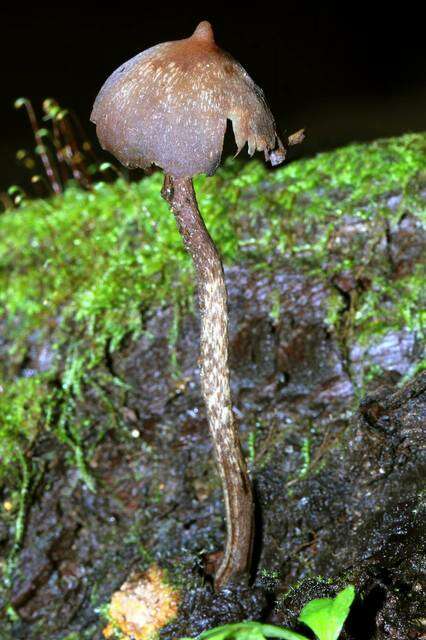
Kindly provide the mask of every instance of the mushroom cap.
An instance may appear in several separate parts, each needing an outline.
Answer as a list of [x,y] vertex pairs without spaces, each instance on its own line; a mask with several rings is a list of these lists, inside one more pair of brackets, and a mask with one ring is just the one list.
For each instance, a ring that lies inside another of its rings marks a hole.
[[238,152],[248,143],[248,151],[251,156],[255,150],[264,151],[266,159],[277,165],[284,160],[285,152],[276,132],[275,123],[262,92],[238,62],[216,45],[211,25],[204,20],[198,26],[190,38],[159,44],[140,53],[119,67],[107,80],[98,94],[91,114],[101,146],[112,153],[126,166],[145,168],[155,164],[174,177],[191,177],[199,173],[213,174],[220,163],[227,120],[231,119]]

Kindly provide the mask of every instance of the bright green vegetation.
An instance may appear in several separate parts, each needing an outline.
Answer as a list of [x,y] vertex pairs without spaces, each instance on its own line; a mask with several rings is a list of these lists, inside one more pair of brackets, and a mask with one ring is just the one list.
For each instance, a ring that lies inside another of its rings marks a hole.
[[[337,640],[347,617],[355,596],[355,588],[350,584],[333,598],[325,598],[315,599],[306,604],[303,608],[298,619],[313,631],[319,640]],[[229,624],[206,631],[197,636],[196,640],[263,640],[267,638],[279,638],[283,640],[307,640],[305,636],[277,626],[248,621],[243,623]],[[181,640],[191,640],[187,638]]]
[[[71,185],[63,195],[44,200],[22,202],[20,208],[0,215],[0,354],[5,356],[0,367],[0,474],[7,477],[11,492],[25,486],[23,461],[41,434],[50,431],[69,447],[71,459],[90,488],[95,488],[86,464],[85,435],[90,429],[90,418],[78,409],[89,393],[108,409],[111,400],[105,392],[105,382],[114,384],[118,391],[126,386],[104,366],[106,355],[118,349],[124,337],[136,337],[144,331],[144,319],[161,305],[173,305],[177,320],[170,329],[171,367],[181,311],[192,307],[193,271],[175,226],[174,218],[161,198],[162,175],[158,173],[130,185],[121,179],[113,184],[98,182],[90,192]],[[331,327],[345,340],[369,341],[392,328],[408,327],[420,331],[418,296],[421,275],[418,271],[390,280],[388,262],[376,256],[377,245],[405,211],[419,218],[423,204],[419,195],[426,182],[425,168],[426,136],[418,133],[369,145],[355,145],[269,171],[260,160],[243,165],[231,160],[212,178],[199,177],[196,185],[200,207],[226,264],[244,260],[256,269],[273,270],[278,264],[330,283],[333,274],[348,271],[374,279],[369,290],[357,294],[346,313],[342,296],[330,285],[329,305],[324,314]],[[44,367],[25,365],[43,346],[46,354]],[[272,298],[271,317],[279,320],[279,299]],[[342,238],[342,231],[350,219],[357,231]],[[103,429],[117,420],[112,407]],[[397,206],[389,206],[389,197],[400,196]]]
[[301,612],[299,619],[315,633],[319,640],[337,640],[347,617],[355,596],[355,591],[354,586],[350,585],[337,594],[335,598],[325,598],[315,599],[305,605]]

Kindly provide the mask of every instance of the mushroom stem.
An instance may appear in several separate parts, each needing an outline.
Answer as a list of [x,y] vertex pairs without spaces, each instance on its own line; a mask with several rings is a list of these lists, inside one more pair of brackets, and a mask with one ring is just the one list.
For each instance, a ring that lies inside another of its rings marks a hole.
[[250,569],[254,529],[254,506],[253,495],[245,461],[241,449],[238,431],[233,418],[229,378],[228,349],[227,293],[220,256],[200,214],[191,178],[174,178],[166,174],[162,194],[174,214],[186,249],[192,258],[196,272],[201,319],[200,340],[200,361],[202,393],[206,407],[209,427],[213,440],[216,459],[221,479],[225,502],[227,537],[225,550],[215,575],[215,588],[219,589],[235,579],[247,577]]

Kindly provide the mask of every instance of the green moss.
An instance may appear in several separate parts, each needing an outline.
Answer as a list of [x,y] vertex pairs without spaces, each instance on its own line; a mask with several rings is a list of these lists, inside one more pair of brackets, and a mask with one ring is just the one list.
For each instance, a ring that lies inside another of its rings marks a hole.
[[47,424],[47,409],[50,403],[51,393],[48,384],[48,376],[40,375],[32,378],[18,378],[11,384],[2,384],[0,388],[0,414],[1,418],[0,445],[0,480],[12,465],[18,471],[22,452],[26,451],[35,440],[38,434]]
[[[175,349],[180,315],[192,299],[194,287],[191,263],[183,248],[173,217],[160,196],[162,176],[158,173],[137,183],[98,183],[91,193],[71,186],[63,196],[26,203],[21,209],[4,213],[0,219],[0,323],[10,357],[0,370],[1,464],[3,471],[16,457],[16,451],[27,452],[40,432],[49,428],[70,446],[83,477],[90,484],[82,453],[89,418],[77,415],[78,399],[94,387],[100,399],[99,376],[112,376],[99,368],[107,353],[117,349],[125,336],[138,336],[144,330],[144,319],[151,309],[164,305],[174,305],[176,318],[170,330],[171,366],[178,370]],[[355,145],[269,171],[260,160],[245,165],[229,160],[214,178],[199,177],[195,183],[202,213],[227,265],[243,259],[257,269],[272,268],[278,263],[329,282],[333,274],[346,270],[374,276],[374,286],[360,296],[350,318],[352,331],[362,340],[394,327],[408,326],[416,330],[420,328],[417,299],[421,275],[418,271],[392,282],[388,277],[389,265],[376,260],[375,247],[385,233],[385,224],[394,224],[405,210],[419,217],[423,210],[420,193],[426,179],[423,168],[426,145],[426,135],[414,134],[366,145]],[[20,378],[21,363],[31,349],[47,343],[53,349],[48,372]],[[340,321],[343,301],[331,287],[327,322],[336,328]],[[342,229],[349,219],[357,229],[349,239],[342,238]],[[271,317],[278,320],[280,312],[276,300],[271,301]],[[394,193],[401,196],[398,206],[391,208],[387,202]]]
[[361,343],[365,344],[373,334],[378,335],[385,333],[391,328],[398,329],[404,327],[411,331],[416,331],[420,338],[423,331],[424,323],[424,311],[421,307],[421,294],[424,284],[424,270],[420,264],[410,275],[397,280],[391,280],[384,274],[377,274],[370,290],[364,293],[356,311],[354,320],[359,333]]

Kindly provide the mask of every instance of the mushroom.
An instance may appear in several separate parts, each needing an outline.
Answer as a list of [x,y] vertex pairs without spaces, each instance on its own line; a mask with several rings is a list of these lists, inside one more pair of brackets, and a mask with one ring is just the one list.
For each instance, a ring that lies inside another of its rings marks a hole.
[[[263,151],[266,159],[274,166],[285,159],[285,148],[277,134],[274,120],[263,94],[239,63],[216,45],[211,25],[203,20],[189,38],[160,44],[144,51],[119,67],[107,80],[96,98],[91,117],[102,147],[110,152],[126,166],[146,169],[155,164],[163,169],[165,176],[162,194],[175,216],[185,247],[192,258],[197,278],[199,306],[201,315],[200,348],[201,387],[224,494],[227,533],[226,546],[215,575],[215,588],[219,589],[232,581],[246,579],[250,570],[254,530],[254,504],[252,488],[233,415],[229,380],[227,294],[221,258],[199,212],[192,179],[197,174],[213,175],[220,162],[227,120],[231,120],[238,152],[248,143],[248,152]],[[299,141],[303,136],[300,132],[288,140],[289,145]]]

